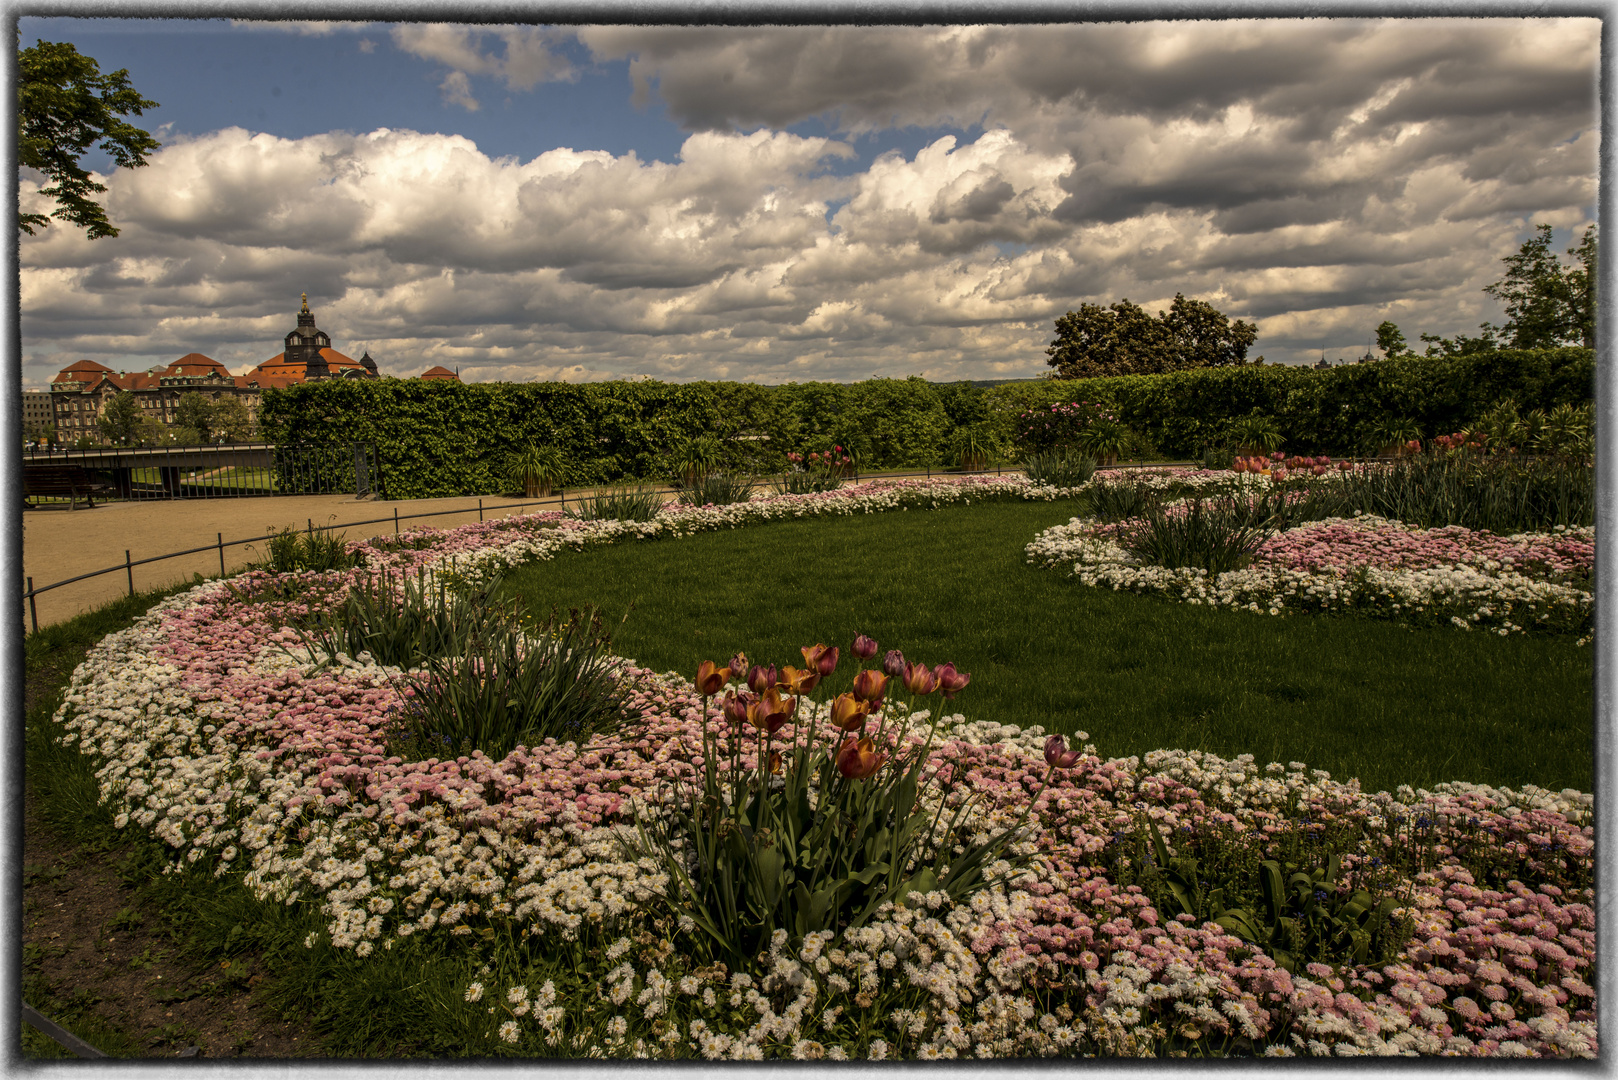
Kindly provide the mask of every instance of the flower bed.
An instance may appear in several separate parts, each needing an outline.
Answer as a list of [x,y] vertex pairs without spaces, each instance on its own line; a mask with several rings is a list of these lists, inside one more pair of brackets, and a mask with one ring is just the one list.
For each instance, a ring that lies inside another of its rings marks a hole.
[[[284,621],[334,603],[363,572],[420,567],[467,577],[573,546],[634,536],[675,535],[788,515],[904,508],[1027,490],[1025,482],[890,483],[715,509],[674,510],[646,525],[531,518],[414,534],[403,543],[364,544],[365,570],[306,576],[304,592],[287,595],[262,571],[198,587],[156,606],[132,628],[104,639],[75,674],[58,715],[67,740],[92,757],[118,825],[147,828],[175,850],[174,871],[233,876],[265,902],[310,905],[324,924],[305,945],[366,956],[441,934],[475,947],[506,934],[524,948],[473,972],[458,1003],[469,1046],[493,1053],[647,1056],[852,1058],[1161,1053],[1290,1055],[1371,1053],[1590,1056],[1595,1053],[1591,797],[1576,792],[1506,791],[1460,784],[1369,795],[1316,771],[1173,751],[1104,762],[1091,746],[1053,756],[1043,731],[940,717],[928,775],[947,775],[948,802],[977,795],[962,829],[990,837],[1027,818],[1016,852],[1032,860],[1019,874],[956,905],[941,888],[882,911],[846,936],[778,934],[752,971],[698,963],[691,922],[662,900],[670,885],[655,860],[634,853],[635,825],[669,818],[703,767],[705,746],[731,751],[718,708],[686,679],[622,663],[633,722],[613,736],[519,748],[498,762],[481,754],[408,762],[386,752],[400,674],[355,656],[319,670]],[[1286,969],[1221,924],[1160,914],[1146,865],[1147,821],[1184,849],[1211,836],[1261,852],[1276,844],[1341,854],[1346,871],[1395,892],[1412,938],[1390,963]],[[936,714],[890,704],[892,731],[903,741]],[[782,729],[829,718],[829,702]],[[748,768],[760,762],[746,742],[734,749]],[[1378,866],[1410,863],[1391,885]]]
[[1554,528],[1551,532],[1500,537],[1455,526],[1426,530],[1366,514],[1350,519],[1331,518],[1280,532],[1258,544],[1249,567],[1213,575],[1194,567],[1167,568],[1138,562],[1116,541],[1133,523],[1100,524],[1078,518],[1040,533],[1026,548],[1029,563],[1052,568],[1065,567],[1087,585],[1165,594],[1186,603],[1233,607],[1276,615],[1297,611],[1354,611],[1379,616],[1449,622],[1464,629],[1487,628],[1503,635],[1528,629],[1576,630],[1594,609],[1590,583],[1594,559],[1594,528]]

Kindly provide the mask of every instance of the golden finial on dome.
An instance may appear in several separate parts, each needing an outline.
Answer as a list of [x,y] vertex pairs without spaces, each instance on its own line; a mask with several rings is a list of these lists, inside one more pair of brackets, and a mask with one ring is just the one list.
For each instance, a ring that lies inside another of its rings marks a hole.
[[309,310],[307,302],[307,293],[305,292],[301,294],[302,305],[300,313],[305,314],[309,313]]

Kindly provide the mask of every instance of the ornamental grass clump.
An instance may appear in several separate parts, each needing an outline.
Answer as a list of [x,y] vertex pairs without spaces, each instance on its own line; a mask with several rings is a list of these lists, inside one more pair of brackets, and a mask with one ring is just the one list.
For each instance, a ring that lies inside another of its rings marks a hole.
[[643,486],[631,487],[618,487],[606,492],[600,492],[569,507],[565,513],[572,519],[586,521],[607,521],[611,520],[645,522],[653,521],[663,506],[662,496],[655,488]]
[[1168,505],[1156,500],[1148,501],[1142,516],[1118,533],[1118,541],[1125,551],[1143,563],[1172,569],[1195,568],[1213,575],[1250,566],[1257,548],[1272,532],[1271,516],[1258,520],[1252,503],[1240,497],[1227,495],[1207,498],[1198,495],[1181,503]]
[[492,760],[503,759],[519,746],[537,747],[548,739],[582,744],[594,736],[616,731],[626,718],[627,689],[620,679],[621,662],[612,655],[599,611],[573,609],[564,622],[554,612],[544,624],[527,630],[503,618],[489,619],[468,636],[463,654],[423,657],[420,669],[389,679],[404,702],[390,722],[389,752],[414,761],[453,747],[479,751]]
[[1595,493],[1594,468],[1586,461],[1566,461],[1554,458],[1522,459],[1506,454],[1483,457],[1463,451],[1411,456],[1379,469],[1344,473],[1341,486],[1346,513],[1361,512],[1430,528],[1455,525],[1503,535],[1557,526],[1569,527],[1594,525]]
[[[673,813],[640,824],[637,856],[650,855],[667,877],[666,903],[698,929],[709,958],[748,968],[780,933],[792,942],[820,932],[836,943],[889,905],[941,892],[954,904],[1012,878],[1033,856],[1024,831],[1032,798],[1009,829],[986,830],[972,819],[981,797],[953,791],[951,766],[932,759],[938,716],[918,739],[907,723],[919,702],[937,692],[950,699],[971,681],[950,663],[930,668],[890,650],[880,668],[863,666],[876,652],[876,642],[861,634],[852,645],[860,664],[848,690],[833,696],[825,689],[838,664],[840,649],[819,644],[802,648],[805,668],[752,665],[740,654],[725,668],[706,661],[698,670],[703,739],[700,772],[684,789],[667,793]],[[745,690],[733,690],[714,700],[746,668]],[[909,700],[900,707],[888,695],[900,687]],[[826,701],[816,702],[807,696],[819,686]]]
[[305,533],[288,524],[268,539],[264,567],[273,573],[284,574],[302,571],[319,572],[347,569],[353,565],[354,559],[348,548],[345,534],[337,534],[330,528],[316,530],[310,525]]
[[748,501],[752,496],[756,483],[754,477],[728,472],[719,472],[704,475],[685,485],[678,495],[678,502],[683,505],[696,507],[729,505]]
[[1023,469],[1029,480],[1042,485],[1057,488],[1076,488],[1090,481],[1097,469],[1097,463],[1094,457],[1078,452],[1058,448],[1043,452],[1028,453],[1023,462]]
[[353,584],[342,604],[312,620],[308,627],[296,629],[305,648],[327,666],[341,664],[341,657],[357,658],[367,653],[377,664],[408,669],[425,657],[470,656],[475,644],[488,640],[496,622],[519,623],[517,609],[493,602],[501,580],[496,576],[476,588],[456,588],[441,575],[429,583],[425,568],[419,568],[413,580],[408,574],[364,574]]

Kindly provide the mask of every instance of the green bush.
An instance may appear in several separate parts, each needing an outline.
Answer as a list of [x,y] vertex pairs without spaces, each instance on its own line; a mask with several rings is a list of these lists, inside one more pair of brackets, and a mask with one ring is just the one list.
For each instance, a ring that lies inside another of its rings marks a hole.
[[[784,471],[787,451],[827,450],[841,444],[868,471],[953,464],[960,452],[955,432],[970,427],[1003,445],[1012,443],[1019,415],[1078,399],[1106,406],[1133,432],[1170,458],[1193,457],[1204,445],[1229,443],[1232,423],[1255,412],[1272,417],[1286,445],[1334,455],[1350,454],[1388,417],[1407,417],[1425,431],[1456,431],[1474,422],[1497,402],[1511,397],[1525,411],[1584,406],[1593,400],[1594,352],[1587,349],[1509,350],[1455,357],[1409,357],[1321,370],[1267,365],[1072,381],[1043,379],[985,387],[931,384],[918,378],[869,380],[856,384],[794,383],[775,387],[723,382],[669,384],[652,382],[475,384],[408,379],[325,380],[265,391],[260,426],[276,444],[340,445],[318,474],[352,469],[352,442],[376,443],[382,459],[380,493],[387,498],[438,497],[499,491],[509,446],[556,446],[570,466],[574,486],[593,486],[666,476],[677,469],[681,446],[709,437],[722,448],[715,468],[760,474]],[[298,491],[311,467],[306,456],[284,466],[280,490]]]

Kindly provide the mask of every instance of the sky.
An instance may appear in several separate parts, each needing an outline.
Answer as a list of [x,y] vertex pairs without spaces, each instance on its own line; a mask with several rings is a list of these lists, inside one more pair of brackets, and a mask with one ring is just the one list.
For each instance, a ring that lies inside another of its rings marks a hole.
[[[1562,252],[1596,219],[1600,21],[1587,18],[1264,19],[1043,25],[730,27],[473,25],[20,17],[19,42],[68,41],[160,104],[134,121],[164,143],[143,169],[113,169],[104,154],[91,154],[118,237],[92,241],[62,222],[20,239],[23,386],[36,389],[80,358],[134,372],[201,351],[240,375],[279,352],[303,294],[336,349],[403,378],[441,364],[472,380],[730,379],[771,383],[918,376],[940,381],[1042,377],[1055,319],[1083,304],[1131,300],[1155,314],[1181,293],[1258,325],[1252,355],[1291,364],[1360,357],[1389,319],[1419,348],[1419,334],[1471,334],[1503,312],[1482,290],[1541,222]],[[21,209],[49,213],[39,175],[21,169]]]

